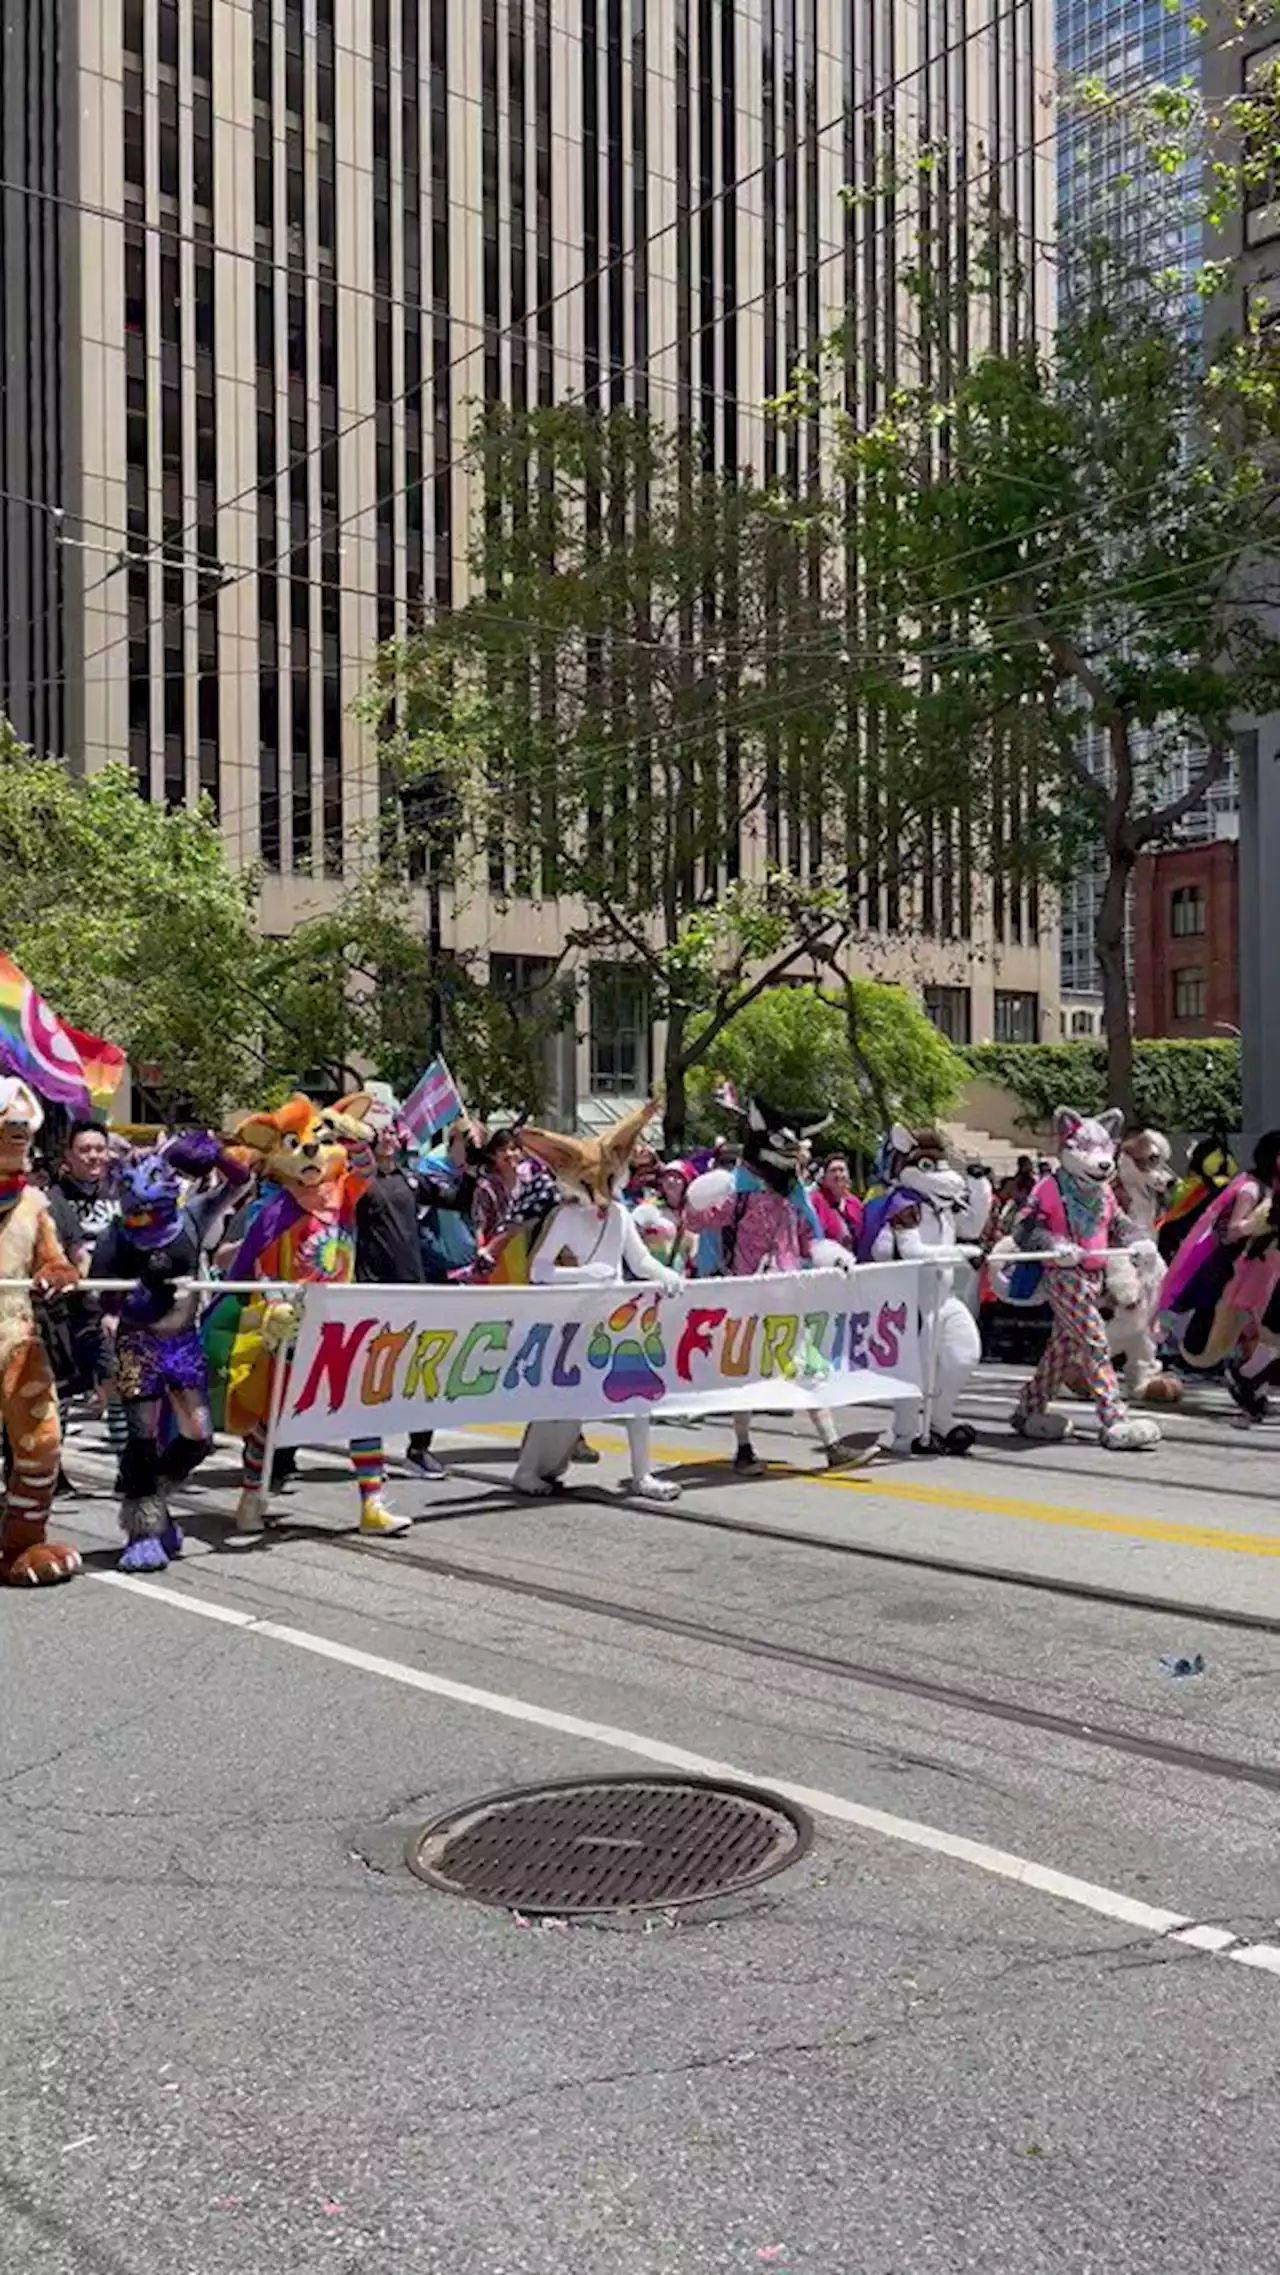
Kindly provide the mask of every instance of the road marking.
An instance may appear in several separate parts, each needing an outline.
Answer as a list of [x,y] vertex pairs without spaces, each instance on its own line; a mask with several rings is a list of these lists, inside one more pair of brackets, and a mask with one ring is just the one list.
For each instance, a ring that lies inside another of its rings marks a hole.
[[94,1572],[92,1580],[450,1702],[643,1759],[665,1769],[776,1793],[815,1815],[961,1863],[1139,1931],[1156,1940],[1168,1940],[1280,1976],[1280,1945],[1244,1943],[1226,1929],[1159,1907],[976,1840],[853,1801],[833,1793],[711,1759],[642,1734],[457,1681],[307,1631],[131,1575]]
[[[770,1474],[813,1485],[912,1505],[983,1514],[1173,1545],[1270,1558],[1280,1557],[1280,1535],[1217,1530],[1211,1527],[1098,1511],[1071,1505],[907,1483],[883,1477],[875,1470],[854,1476],[797,1468],[785,1463],[769,1463]],[[696,1459],[699,1467],[730,1467],[729,1456],[702,1456],[690,1445],[655,1444],[652,1449],[655,1460],[676,1465]],[[519,1437],[523,1433],[514,1426],[496,1425],[460,1434],[479,1441],[485,1436]],[[624,1451],[626,1441],[595,1432],[592,1438],[608,1451]]]

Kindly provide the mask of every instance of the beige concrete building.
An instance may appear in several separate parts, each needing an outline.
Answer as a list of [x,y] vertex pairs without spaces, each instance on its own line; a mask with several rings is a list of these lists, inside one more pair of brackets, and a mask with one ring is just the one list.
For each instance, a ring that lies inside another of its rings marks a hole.
[[[0,123],[6,375],[0,695],[23,734],[85,766],[126,758],[146,796],[214,799],[231,853],[263,873],[265,924],[279,931],[341,887],[361,858],[380,798],[376,745],[350,714],[378,642],[462,595],[472,508],[460,459],[475,403],[489,399],[631,403],[705,430],[720,464],[786,465],[759,405],[785,386],[794,360],[851,309],[871,360],[891,383],[903,325],[898,272],[911,222],[900,173],[921,141],[938,145],[935,219],[990,178],[1026,236],[1039,321],[1050,321],[1052,279],[1034,255],[1053,229],[1052,0],[44,0],[0,0],[6,63]],[[968,930],[904,950],[901,966],[956,1038],[1057,1035],[1056,937],[1050,908],[991,896],[976,877],[957,896]],[[493,955],[498,984],[515,985],[559,946],[567,912],[514,898],[451,908],[445,896],[444,942]],[[560,1057],[561,1107],[644,1084],[647,1041],[641,1014],[633,1036],[591,1034]]]

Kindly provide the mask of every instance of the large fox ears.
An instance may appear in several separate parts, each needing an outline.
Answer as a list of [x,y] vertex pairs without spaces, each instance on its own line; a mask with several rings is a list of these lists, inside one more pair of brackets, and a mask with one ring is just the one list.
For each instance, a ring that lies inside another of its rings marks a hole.
[[275,1150],[283,1135],[303,1136],[315,1121],[315,1109],[311,1101],[301,1094],[297,1094],[273,1113],[251,1113],[234,1117],[228,1128],[228,1136],[238,1146],[252,1148],[256,1154],[267,1154]]
[[601,1150],[610,1167],[615,1171],[627,1165],[645,1129],[657,1110],[657,1100],[650,1100],[639,1107],[603,1134],[600,1141]]
[[520,1130],[521,1141],[527,1151],[555,1174],[573,1181],[589,1159],[594,1149],[594,1142],[526,1125]]

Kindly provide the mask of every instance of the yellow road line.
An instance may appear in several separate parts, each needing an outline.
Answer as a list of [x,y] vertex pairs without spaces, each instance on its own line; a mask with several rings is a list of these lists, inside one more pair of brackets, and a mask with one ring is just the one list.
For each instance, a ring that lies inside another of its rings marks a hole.
[[[854,1477],[820,1470],[797,1469],[788,1464],[769,1463],[769,1474],[904,1504],[989,1515],[1171,1545],[1263,1557],[1280,1557],[1280,1535],[1232,1532],[1214,1528],[990,1494],[967,1492],[885,1479],[875,1472]],[[728,1456],[701,1457],[692,1446],[653,1445],[654,1456],[663,1463],[682,1464],[696,1459],[699,1467],[729,1467]],[[465,1434],[519,1439],[524,1434],[518,1426],[494,1424]],[[625,1450],[625,1439],[595,1431],[592,1440],[608,1452]]]

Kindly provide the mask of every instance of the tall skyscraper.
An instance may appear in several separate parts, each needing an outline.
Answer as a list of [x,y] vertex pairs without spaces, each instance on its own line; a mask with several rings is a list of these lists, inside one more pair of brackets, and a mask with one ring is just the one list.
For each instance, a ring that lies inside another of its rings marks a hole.
[[[219,0],[0,0],[7,63],[0,137],[6,372],[25,375],[0,428],[6,536],[1,696],[21,732],[80,766],[127,758],[143,794],[178,802],[208,793],[234,856],[262,870],[264,922],[279,931],[339,889],[366,847],[380,798],[377,747],[351,712],[378,644],[464,596],[474,499],[462,459],[478,403],[625,403],[702,430],[717,461],[803,478],[807,437],[781,435],[759,408],[838,318],[852,315],[870,387],[892,383],[903,333],[906,224],[898,167],[925,140],[945,153],[924,194],[957,212],[985,177],[1032,242],[1052,232],[1052,0]],[[935,1009],[960,1034],[1007,1030],[1039,1032],[1056,984],[1049,935],[1021,909],[983,918],[985,959],[955,985],[939,964]],[[563,919],[513,898],[445,913],[446,939],[511,960],[554,953]],[[1036,319],[1049,323],[1048,276],[1038,273]]]
[[[1144,266],[1178,273],[1185,281],[1189,324],[1200,320],[1190,281],[1201,260],[1200,186],[1191,168],[1159,185],[1123,115],[1090,115],[1071,100],[1071,83],[1097,79],[1117,95],[1134,96],[1147,86],[1198,82],[1202,51],[1189,8],[1170,9],[1164,0],[1056,0],[1057,58],[1065,85],[1057,144],[1059,309],[1067,308],[1091,237],[1104,237]],[[1064,888],[1061,906],[1061,980],[1065,1019],[1078,1035],[1100,1026],[1100,1011],[1089,1004],[1101,987],[1093,938],[1104,878],[1092,869]],[[1101,739],[1094,737],[1090,760],[1101,772],[1106,760]],[[1208,830],[1207,815],[1192,825]]]

